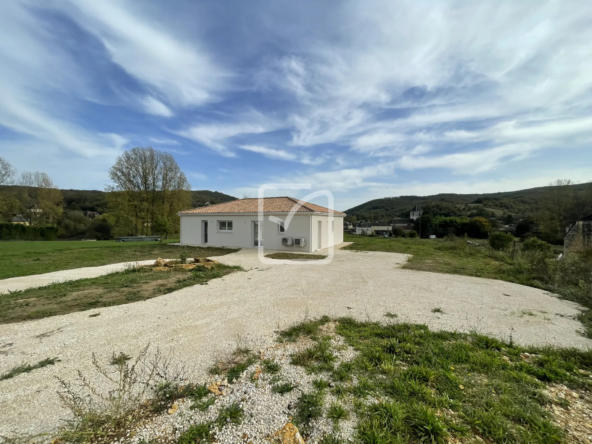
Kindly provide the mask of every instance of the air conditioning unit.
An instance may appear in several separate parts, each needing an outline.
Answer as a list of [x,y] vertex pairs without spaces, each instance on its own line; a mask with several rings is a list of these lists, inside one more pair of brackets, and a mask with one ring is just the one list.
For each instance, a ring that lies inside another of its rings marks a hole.
[[294,240],[294,244],[295,246],[304,247],[306,245],[305,240],[304,238],[295,238]]
[[294,244],[293,239],[294,238],[289,237],[285,237],[283,238],[282,239],[282,245],[285,246],[292,246]]

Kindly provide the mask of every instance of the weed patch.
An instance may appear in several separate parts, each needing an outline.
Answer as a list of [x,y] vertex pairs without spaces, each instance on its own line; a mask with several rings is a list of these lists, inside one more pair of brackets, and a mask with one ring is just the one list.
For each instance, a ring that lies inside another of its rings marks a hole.
[[53,365],[61,360],[55,358],[47,358],[37,363],[32,365],[28,364],[23,364],[15,367],[0,376],[0,381],[10,379],[24,373],[28,373],[34,370],[42,368],[51,365]]
[[[313,381],[314,390],[310,393],[303,393],[298,400],[294,421],[306,435],[314,421],[324,417],[335,424],[349,416],[345,405],[353,405],[357,420],[354,442],[390,443],[419,442],[441,443],[479,439],[489,442],[553,443],[565,441],[565,433],[555,422],[548,406],[551,401],[544,391],[547,384],[563,384],[574,390],[592,391],[592,380],[587,376],[592,368],[592,352],[547,348],[524,348],[482,335],[431,331],[424,325],[360,322],[343,317],[336,322],[336,332],[358,353],[353,360],[334,366],[334,359],[325,358],[330,351],[328,338],[319,336],[318,320],[292,327],[290,332],[308,332],[317,338],[313,346],[294,355],[293,362],[311,369],[332,363],[321,371],[322,377]],[[340,401],[332,402],[324,412],[324,397],[329,392]],[[322,442],[334,442],[328,436]]]
[[295,390],[296,386],[291,384],[292,383],[285,382],[287,383],[280,383],[273,386],[272,385],[272,390],[274,393],[283,394],[281,395],[291,392],[294,388]]

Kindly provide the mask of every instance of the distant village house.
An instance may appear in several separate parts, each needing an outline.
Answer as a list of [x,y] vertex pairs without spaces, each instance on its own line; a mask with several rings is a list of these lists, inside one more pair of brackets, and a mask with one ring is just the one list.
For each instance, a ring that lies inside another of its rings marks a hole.
[[408,219],[402,218],[395,219],[388,221],[364,222],[357,224],[355,230],[355,234],[362,235],[368,235],[372,234],[379,235],[391,235],[395,229],[399,229],[408,232],[413,230],[414,228],[415,221],[420,218],[424,211],[417,204],[410,213],[410,217]]
[[29,225],[29,221],[21,215],[19,214],[16,215],[15,214],[11,221],[12,224],[23,225],[27,226]]

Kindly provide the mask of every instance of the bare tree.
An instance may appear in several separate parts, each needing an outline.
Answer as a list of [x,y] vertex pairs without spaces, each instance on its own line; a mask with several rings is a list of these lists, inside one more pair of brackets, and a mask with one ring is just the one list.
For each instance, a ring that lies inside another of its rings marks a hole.
[[0,157],[0,185],[9,184],[12,180],[15,175],[16,171],[10,163],[4,159],[5,158]]
[[23,172],[18,181],[19,186],[27,187],[23,201],[25,208],[24,214],[28,217],[30,225],[36,225],[44,223],[54,224],[62,213],[63,209],[62,205],[63,197],[61,192],[46,173],[40,172]]
[[110,193],[109,203],[111,208],[118,216],[119,225],[126,226],[134,234],[141,234],[154,233],[157,227],[167,227],[172,221],[176,221],[176,214],[179,210],[189,207],[191,202],[190,185],[173,157],[169,154],[155,150],[151,147],[137,147],[118,156],[116,162],[110,170],[110,177],[115,184],[107,189]]

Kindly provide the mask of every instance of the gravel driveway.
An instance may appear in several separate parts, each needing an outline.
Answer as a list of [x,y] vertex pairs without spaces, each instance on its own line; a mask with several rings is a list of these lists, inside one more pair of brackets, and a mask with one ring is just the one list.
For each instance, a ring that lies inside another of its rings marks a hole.
[[[56,427],[67,414],[56,395],[56,376],[69,380],[74,379],[76,370],[92,375],[90,356],[95,351],[103,360],[119,350],[132,355],[148,343],[165,351],[174,348],[176,357],[194,366],[195,374],[205,378],[206,371],[221,354],[229,353],[239,340],[256,347],[269,345],[275,339],[274,331],[303,320],[305,316],[352,316],[359,319],[382,321],[386,312],[396,313],[401,322],[424,323],[434,329],[473,331],[513,340],[519,344],[554,345],[566,347],[592,348],[592,342],[578,334],[581,324],[573,319],[579,312],[576,304],[560,300],[540,290],[495,280],[403,270],[398,267],[406,261],[406,255],[389,253],[336,250],[333,262],[328,265],[261,265],[254,250],[243,250],[229,255],[215,258],[221,262],[244,267],[247,272],[237,272],[202,286],[189,287],[173,293],[145,301],[14,324],[0,325],[0,374],[23,362],[34,363],[49,357],[58,357],[61,361],[56,364],[0,382],[0,436],[17,432],[36,433]],[[433,308],[441,308],[443,313],[432,313]],[[100,316],[88,316],[100,312]]]

